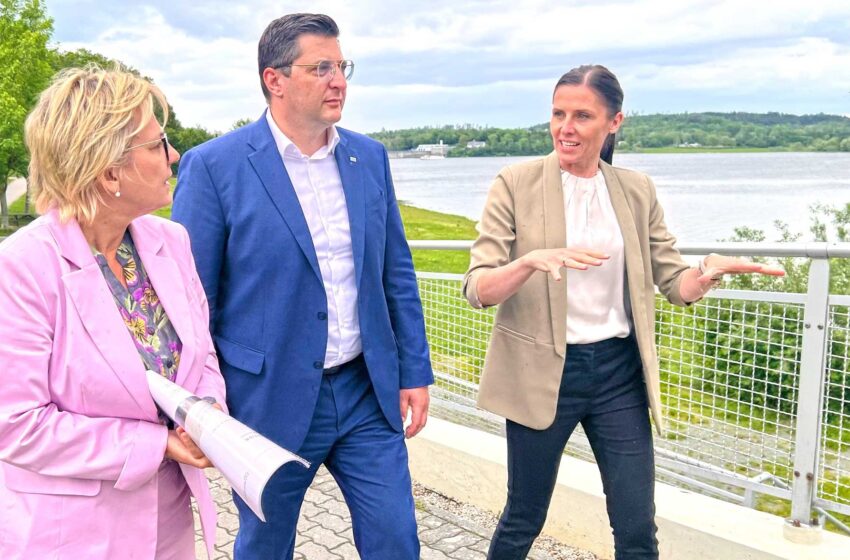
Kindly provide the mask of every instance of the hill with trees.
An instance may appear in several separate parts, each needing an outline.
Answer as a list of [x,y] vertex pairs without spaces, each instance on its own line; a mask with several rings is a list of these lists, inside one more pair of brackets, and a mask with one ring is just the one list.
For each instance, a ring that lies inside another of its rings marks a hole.
[[[802,116],[778,113],[706,112],[673,114],[628,115],[617,137],[618,149],[622,151],[768,150],[783,151],[850,151],[850,118],[836,115],[819,114]],[[482,127],[469,124],[437,127],[423,127],[391,131],[383,130],[369,135],[383,143],[390,150],[411,150],[422,144],[437,144],[441,142],[456,146],[449,151],[449,156],[494,156],[539,155],[548,153],[551,149],[548,122],[524,128],[506,128]],[[467,143],[475,140],[486,142],[485,147],[467,149]]]

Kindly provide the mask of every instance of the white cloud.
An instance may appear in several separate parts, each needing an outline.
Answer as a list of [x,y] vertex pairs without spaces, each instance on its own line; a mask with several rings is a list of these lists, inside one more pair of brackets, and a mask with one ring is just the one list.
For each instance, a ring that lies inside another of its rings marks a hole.
[[351,85],[344,123],[364,131],[421,124],[471,123],[516,126],[544,121],[552,85],[560,73],[577,64],[596,61],[607,64],[621,77],[629,110],[781,110],[791,112],[845,111],[850,97],[850,3],[845,0],[774,1],[660,0],[569,0],[556,3],[551,0],[433,0],[427,3],[325,0],[274,3],[252,0],[234,3],[215,0],[199,5],[179,0],[151,0],[145,5],[118,5],[100,0],[86,0],[84,10],[68,0],[56,0],[56,27],[63,49],[83,47],[129,63],[161,85],[183,123],[226,131],[237,118],[256,118],[264,106],[255,65],[257,40],[269,21],[287,12],[302,11],[330,13],[340,25],[343,53],[359,62]]
[[149,76],[162,88],[184,125],[189,126],[201,124],[212,130],[227,130],[236,119],[243,117],[255,118],[264,106],[256,66],[256,38],[242,41],[229,38],[202,40],[172,26],[158,10],[144,6],[132,21],[119,22],[86,43],[63,43],[63,49],[70,50],[82,47],[122,61]]
[[644,64],[636,66],[622,77],[624,83],[632,83],[646,89],[663,90],[678,90],[733,89],[742,92],[755,91],[767,88],[792,88],[802,94],[818,88],[831,88],[847,90],[850,86],[850,46],[837,44],[827,39],[803,37],[788,45],[768,48],[761,47],[736,49],[699,63],[674,65]]

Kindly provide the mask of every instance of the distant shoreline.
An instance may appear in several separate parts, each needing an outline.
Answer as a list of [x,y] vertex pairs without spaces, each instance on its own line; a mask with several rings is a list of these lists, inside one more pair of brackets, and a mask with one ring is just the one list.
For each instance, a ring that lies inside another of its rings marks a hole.
[[[800,150],[776,148],[749,148],[745,147],[725,148],[716,148],[704,147],[694,148],[664,147],[662,148],[647,148],[636,150],[617,149],[614,153],[621,154],[717,154],[740,153],[835,153],[839,154],[847,152],[839,151],[828,151]],[[454,155],[449,155],[444,158],[412,157],[413,156],[399,157],[390,152],[390,159],[469,159],[483,157],[544,157],[550,152],[538,154],[486,154],[478,155],[474,154]]]

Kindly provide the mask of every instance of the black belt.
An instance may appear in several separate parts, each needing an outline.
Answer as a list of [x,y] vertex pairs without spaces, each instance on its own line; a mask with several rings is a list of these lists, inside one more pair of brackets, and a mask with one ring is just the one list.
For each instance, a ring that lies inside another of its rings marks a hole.
[[339,373],[342,369],[347,367],[352,366],[363,364],[365,365],[365,360],[362,353],[351,360],[342,364],[323,369],[323,375],[334,375]]

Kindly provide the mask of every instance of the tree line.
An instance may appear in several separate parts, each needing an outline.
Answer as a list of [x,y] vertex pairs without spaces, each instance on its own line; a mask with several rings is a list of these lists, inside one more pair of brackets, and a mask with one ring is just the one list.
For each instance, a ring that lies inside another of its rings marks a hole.
[[[65,51],[50,46],[54,22],[47,14],[43,0],[0,0],[0,90],[0,230],[9,228],[6,188],[12,177],[26,177],[29,160],[23,137],[24,122],[42,90],[46,88],[53,76],[62,69],[93,64],[106,68],[119,65],[141,76],[139,72],[118,61],[84,49]],[[184,127],[173,108],[169,106],[169,120],[165,130],[172,145],[181,152],[212,138],[217,134],[200,127]]]
[[[685,148],[730,149],[767,149],[781,151],[850,151],[850,118],[836,115],[821,114],[801,116],[781,113],[705,112],[699,113],[628,115],[617,136],[617,148],[623,151],[639,151],[645,149]],[[552,150],[548,124],[544,123],[524,128],[507,128],[483,127],[466,124],[437,127],[422,127],[388,131],[384,129],[369,135],[380,141],[390,150],[411,150],[422,144],[437,144],[441,142],[454,146],[448,153],[449,157],[543,155]],[[467,148],[467,143],[474,140],[486,142],[482,148]]]

